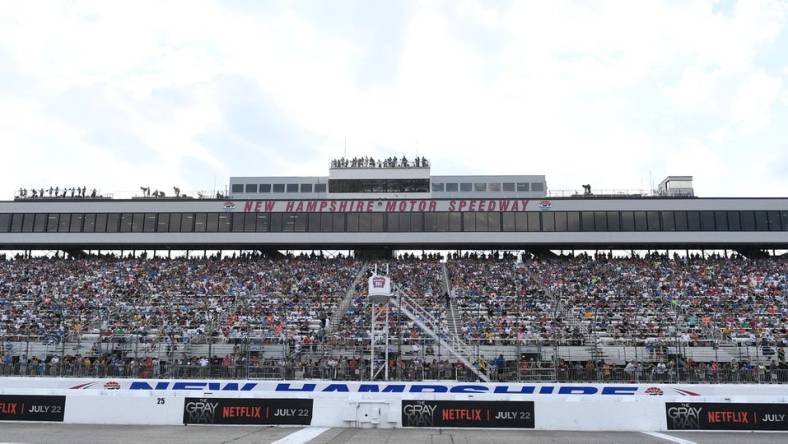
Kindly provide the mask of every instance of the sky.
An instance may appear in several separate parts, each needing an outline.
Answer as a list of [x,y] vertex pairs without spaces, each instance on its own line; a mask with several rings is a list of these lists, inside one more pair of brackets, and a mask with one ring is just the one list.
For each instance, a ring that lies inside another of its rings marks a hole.
[[342,156],[424,156],[432,160],[432,174],[544,174],[551,190],[579,189],[588,182],[596,189],[648,189],[667,175],[694,175],[696,194],[703,196],[788,196],[788,1],[621,1],[303,1],[32,1],[0,2],[0,163],[0,199],[10,199],[19,187],[85,186],[123,197],[145,186],[171,192],[173,185],[190,191],[225,189],[230,176],[327,175],[330,159]]

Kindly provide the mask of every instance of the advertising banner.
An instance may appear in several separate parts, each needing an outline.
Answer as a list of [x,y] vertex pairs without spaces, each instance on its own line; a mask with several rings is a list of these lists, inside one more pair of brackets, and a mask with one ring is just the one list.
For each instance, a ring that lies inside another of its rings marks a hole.
[[313,399],[274,399],[252,398],[194,398],[186,397],[184,403],[183,424],[223,424],[246,425],[311,425],[313,411]]
[[486,428],[534,428],[534,401],[428,401],[402,400],[402,421],[403,427],[463,427]]
[[669,430],[788,430],[788,404],[772,403],[666,403],[667,426]]
[[25,395],[0,395],[0,421],[40,421],[63,422],[65,406],[65,396],[47,396]]
[[[241,202],[228,201],[223,204],[224,211],[229,212],[238,211],[260,213],[258,212],[314,213],[378,212],[393,213],[430,212],[480,212],[489,211],[520,212],[536,210],[534,205],[529,206],[530,201],[526,199],[387,199],[368,199],[360,200],[356,199],[346,200],[322,199],[320,200],[248,200]],[[545,205],[546,201],[542,201],[540,205]]]

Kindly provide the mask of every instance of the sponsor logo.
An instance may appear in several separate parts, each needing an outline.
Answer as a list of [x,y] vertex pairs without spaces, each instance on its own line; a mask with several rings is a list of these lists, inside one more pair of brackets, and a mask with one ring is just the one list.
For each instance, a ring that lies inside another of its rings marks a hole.
[[672,389],[683,396],[700,396],[700,394],[695,392],[683,389],[675,388]]
[[104,384],[104,389],[111,390],[118,390],[121,388],[120,384],[116,381],[109,381]]
[[229,212],[235,210],[236,206],[236,205],[234,202],[230,201],[225,201],[223,205],[223,208],[225,212]]
[[644,391],[646,394],[654,396],[655,395],[662,395],[664,394],[663,390],[658,387],[649,387]]
[[779,403],[666,403],[667,424],[669,430],[788,430],[788,404]]
[[424,401],[417,401],[414,403],[403,403],[403,424],[407,423],[409,426],[416,427],[430,427],[434,426],[434,413],[437,408],[437,405],[429,405]]
[[206,399],[199,399],[199,400],[186,401],[184,408],[186,418],[184,419],[185,423],[198,424],[209,424],[214,423],[216,411],[219,404],[218,402],[211,402]]
[[685,404],[667,408],[668,426],[669,429],[698,429],[700,422],[700,414],[702,409],[698,407],[692,407],[688,404]]
[[547,210],[552,208],[552,202],[549,200],[541,200],[538,205],[541,210]]
[[12,402],[7,402],[3,403],[0,403],[0,414],[7,415],[15,415],[18,413],[16,408],[20,405],[19,404]]
[[381,289],[385,287],[385,282],[386,282],[384,277],[374,277],[372,278],[373,288],[381,288]]
[[403,427],[453,427],[534,428],[534,401],[416,401],[402,400],[402,413]]
[[246,398],[185,398],[183,424],[224,424],[271,425],[278,424],[311,425],[313,399],[268,399]]

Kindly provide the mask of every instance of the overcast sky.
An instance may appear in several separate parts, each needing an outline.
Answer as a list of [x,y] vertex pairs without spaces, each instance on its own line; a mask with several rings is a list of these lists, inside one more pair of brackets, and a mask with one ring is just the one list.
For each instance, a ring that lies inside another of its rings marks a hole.
[[0,147],[1,151],[0,198],[11,198],[18,187],[95,186],[109,192],[131,192],[143,184],[170,192],[173,184],[189,190],[224,188],[230,175],[326,175],[329,158],[347,155],[421,155],[433,160],[433,174],[546,174],[550,189],[578,189],[587,182],[596,188],[647,188],[669,174],[695,176],[696,193],[706,196],[788,196],[788,2],[727,1],[539,1],[313,1],[135,2],[9,1],[0,3]]

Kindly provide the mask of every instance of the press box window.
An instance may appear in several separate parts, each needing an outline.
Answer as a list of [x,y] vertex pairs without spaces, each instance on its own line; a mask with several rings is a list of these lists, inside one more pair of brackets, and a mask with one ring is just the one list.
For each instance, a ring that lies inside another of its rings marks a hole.
[[431,187],[433,192],[443,192],[444,190],[444,183],[432,183],[432,185]]
[[474,191],[477,192],[483,192],[487,191],[487,183],[474,183]]
[[169,223],[170,217],[169,213],[160,213],[158,214],[157,223],[157,232],[168,232],[169,230]]
[[[83,232],[93,233],[95,230],[96,214],[92,213],[84,214]],[[37,216],[37,222],[38,220],[38,214]],[[41,216],[46,216],[42,214]]]
[[531,191],[536,192],[540,192],[544,191],[544,184],[540,182],[533,182],[535,183],[531,183]]
[[[157,217],[156,213],[145,213],[143,223],[143,232],[155,232],[157,223]],[[73,224],[73,218],[72,221]]]
[[22,226],[22,231],[25,232],[33,232],[34,218],[35,217],[34,213],[28,213],[26,214],[25,214]]
[[541,213],[542,219],[542,231],[549,232],[555,232],[555,217],[553,212],[545,212]]
[[8,232],[10,220],[11,220],[11,215],[7,213],[4,213],[0,214],[0,232]]
[[315,189],[314,189],[316,193],[325,193],[326,191],[326,184],[315,184]]
[[501,190],[501,184],[499,183],[487,183],[488,191],[493,192],[500,192]]
[[767,217],[769,225],[769,231],[778,231],[781,229],[780,216],[780,211],[767,211]]
[[207,216],[206,227],[206,231],[209,232],[217,232],[218,230],[218,226],[219,222],[217,213],[208,213]]
[[22,224],[24,216],[24,214],[20,213],[16,213],[12,215],[11,230],[11,232],[21,232],[22,230]]
[[515,184],[513,183],[503,183],[502,186],[502,190],[505,192],[514,192],[515,190]]
[[470,183],[460,183],[460,191],[464,192],[468,192],[472,191],[472,184]]
[[229,232],[231,228],[231,215],[226,213],[220,213],[218,216],[218,232]]
[[[35,217],[34,232],[45,232],[46,229],[47,215],[46,213],[37,213]],[[2,221],[0,223],[0,231],[3,231]]]
[[[171,213],[170,216],[170,233],[176,233],[180,231],[181,225],[181,213]],[[96,217],[96,231],[98,231],[98,217]],[[191,230],[191,225],[188,226],[189,230]],[[185,213],[182,217],[186,217]]]
[[172,213],[170,219],[170,224],[171,230],[183,232],[205,232],[207,227],[207,221],[208,213]]
[[445,187],[446,192],[457,192],[458,190],[458,184],[456,183],[447,183],[446,182]]
[[285,185],[283,184],[273,184],[273,192],[276,193],[283,193],[285,189]]
[[243,184],[233,184],[231,188],[233,193],[243,193]]
[[517,183],[517,191],[520,192],[529,192],[530,190],[530,188],[529,183]]
[[313,185],[311,184],[302,184],[301,183],[300,188],[301,193],[312,193],[313,191]]
[[290,193],[297,193],[299,188],[298,185],[299,184],[287,184],[286,189],[287,192]]
[[245,192],[248,193],[257,193],[257,184],[246,184],[245,187]]
[[259,187],[259,193],[270,193],[271,191],[271,184],[260,184]]

